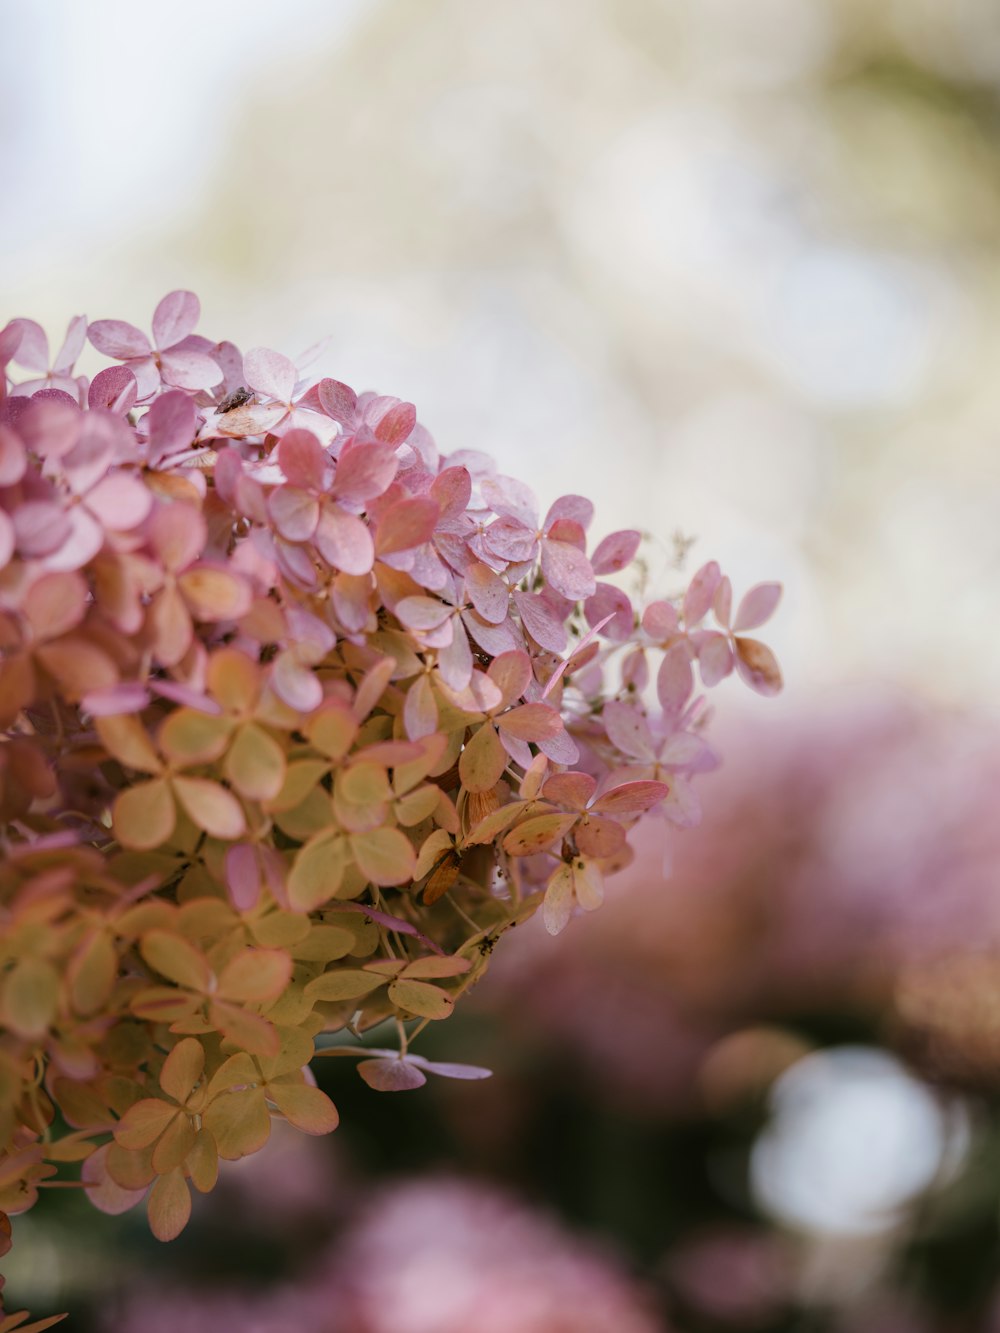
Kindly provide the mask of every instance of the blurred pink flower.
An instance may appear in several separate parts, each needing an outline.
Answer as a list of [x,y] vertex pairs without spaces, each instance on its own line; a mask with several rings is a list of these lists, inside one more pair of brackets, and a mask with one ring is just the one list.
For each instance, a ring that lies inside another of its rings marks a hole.
[[570,1235],[551,1219],[490,1188],[451,1180],[430,1179],[390,1187],[370,1198],[367,1207],[315,1271],[301,1274],[293,1284],[259,1293],[212,1291],[201,1293],[135,1289],[106,1310],[102,1327],[109,1333],[224,1333],[480,1333],[665,1333],[666,1327],[637,1285],[601,1248]]
[[[671,843],[673,871],[665,879],[662,866],[665,825],[640,831],[634,864],[617,879],[602,911],[599,931],[584,917],[554,950],[533,922],[517,955],[501,956],[473,1003],[505,1009],[507,1021],[523,1021],[526,1041],[542,1035],[565,1043],[592,1073],[595,1094],[649,1109],[690,1105],[699,1098],[697,1077],[704,1055],[720,1037],[749,1023],[828,1008],[888,1009],[901,970],[922,960],[1000,949],[1000,900],[996,892],[1000,828],[992,812],[1000,777],[1000,728],[981,718],[941,712],[911,699],[855,688],[836,700],[814,700],[767,729],[748,721],[720,738],[728,761],[713,778],[709,815],[698,830]],[[609,718],[609,731],[627,749],[627,708]]]
[[652,1315],[640,1292],[610,1258],[595,1246],[570,1236],[553,1221],[490,1189],[457,1181],[427,1180],[396,1186],[376,1197],[335,1255],[334,1284],[339,1291],[344,1333],[557,1333],[663,1333],[663,1324]]

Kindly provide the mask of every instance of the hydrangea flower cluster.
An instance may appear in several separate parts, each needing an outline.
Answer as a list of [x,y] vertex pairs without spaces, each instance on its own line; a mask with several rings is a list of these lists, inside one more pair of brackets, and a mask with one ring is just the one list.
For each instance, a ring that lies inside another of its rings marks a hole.
[[[174,291],[155,308],[151,338],[123,321],[74,319],[55,358],[39,325],[17,318],[0,331],[0,1114],[0,1210],[22,1212],[57,1172],[74,1170],[96,1207],[116,1213],[145,1198],[153,1233],[168,1240],[185,1227],[194,1190],[211,1190],[220,1162],[259,1150],[276,1115],[313,1135],[334,1129],[338,1112],[308,1072],[314,1054],[355,1054],[362,1077],[379,1091],[417,1087],[431,1074],[478,1078],[488,1071],[427,1061],[409,1047],[426,1023],[444,1019],[484,971],[497,938],[540,908],[551,933],[601,903],[604,876],[628,862],[627,829],[651,809],[684,826],[698,817],[691,779],[716,761],[702,735],[705,687],[734,671],[764,695],[781,688],[776,661],[751,632],[776,606],[778,585],[752,588],[733,614],[730,584],[713,561],[698,571],[683,594],[638,610],[613,579],[635,561],[641,534],[618,530],[587,549],[593,505],[575,494],[559,497],[542,517],[531,491],[474,450],[441,456],[410,403],[308,378],[283,354],[200,337],[196,296]],[[90,380],[73,372],[85,339],[113,362]],[[356,1038],[393,1019],[399,1045],[371,1050]],[[333,1032],[341,1044],[317,1051],[317,1039]]]

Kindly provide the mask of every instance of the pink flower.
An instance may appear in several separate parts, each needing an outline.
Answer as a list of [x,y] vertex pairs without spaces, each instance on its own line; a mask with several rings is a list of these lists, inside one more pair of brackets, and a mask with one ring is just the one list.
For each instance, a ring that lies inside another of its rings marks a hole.
[[139,401],[148,400],[162,383],[189,391],[207,390],[222,380],[222,371],[211,353],[213,346],[210,341],[193,333],[200,315],[200,304],[195,293],[181,290],[170,293],[160,301],[154,312],[152,321],[153,343],[135,326],[121,320],[97,320],[88,327],[87,336],[98,351],[123,363],[136,377]]

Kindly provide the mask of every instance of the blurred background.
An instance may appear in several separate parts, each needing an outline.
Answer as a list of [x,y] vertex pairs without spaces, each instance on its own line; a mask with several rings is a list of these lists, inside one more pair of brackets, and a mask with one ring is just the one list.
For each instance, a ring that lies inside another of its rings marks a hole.
[[413,400],[441,449],[485,448],[547,501],[570,489],[596,499],[598,536],[620,525],[647,529],[650,592],[675,591],[678,547],[695,537],[687,568],[718,557],[738,586],[780,577],[787,595],[767,634],[786,670],[786,693],[768,702],[722,686],[715,734],[725,765],[703,782],[704,825],[676,839],[670,876],[650,841],[597,916],[498,956],[489,980],[425,1050],[492,1066],[493,1080],[382,1097],[333,1060],[319,1071],[344,1120],[329,1143],[279,1136],[259,1158],[235,1167],[178,1243],[157,1248],[138,1217],[99,1219],[64,1193],[17,1221],[8,1303],[73,1311],[67,1329],[225,1329],[343,1333],[723,1332],[942,1333],[1000,1329],[1000,734],[1000,637],[994,618],[1000,558],[1000,11],[993,0],[430,0],[284,0],[281,5],[6,0],[0,15],[0,315],[40,319],[55,345],[72,314],[147,322],[158,298],[176,286],[199,291],[206,335],[295,353],[330,334],[318,372]]

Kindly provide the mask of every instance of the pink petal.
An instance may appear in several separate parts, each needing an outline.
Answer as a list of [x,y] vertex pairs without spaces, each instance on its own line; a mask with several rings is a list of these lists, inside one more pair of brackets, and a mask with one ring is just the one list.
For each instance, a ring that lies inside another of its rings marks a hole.
[[479,1080],[492,1076],[492,1071],[486,1068],[460,1063],[431,1061],[411,1054],[407,1056],[407,1061],[423,1069],[443,1077],[465,1080]]
[[146,519],[152,506],[152,495],[145,485],[134,476],[127,473],[118,472],[106,477],[90,490],[86,499],[87,508],[110,530],[123,532],[133,529]]
[[416,410],[414,404],[407,402],[400,402],[388,410],[379,420],[374,431],[377,440],[387,443],[395,447],[403,443],[411,433],[416,423]]
[[591,807],[593,812],[607,813],[618,816],[646,811],[666,798],[671,790],[667,783],[653,781],[632,781],[604,793]]
[[190,350],[173,349],[160,355],[160,370],[164,382],[173,386],[191,391],[210,390],[222,380],[222,372],[213,358],[204,353]]
[[498,688],[503,707],[507,707],[523,696],[532,678],[531,660],[524,651],[508,651],[497,656],[488,668],[488,678]]
[[107,472],[115,452],[115,440],[113,434],[101,428],[101,409],[87,413],[83,432],[76,445],[63,459],[63,468],[69,485],[78,495],[86,492]]
[[18,420],[17,425],[22,439],[27,448],[44,458],[58,458],[64,456],[74,448],[79,438],[83,425],[83,415],[77,407],[62,398],[58,400],[34,399]]
[[486,504],[499,516],[507,516],[515,519],[523,526],[537,532],[539,524],[537,499],[530,488],[523,483],[511,477],[499,475],[493,478],[487,477],[481,481],[480,490]]
[[651,638],[662,641],[677,633],[679,628],[679,621],[675,607],[668,601],[662,600],[651,603],[646,609],[642,618],[642,627]]
[[150,681],[150,687],[153,693],[176,703],[216,717],[221,714],[222,708],[218,703],[202,693],[180,682],[163,679]]
[[753,689],[760,694],[770,697],[780,692],[783,686],[781,672],[774,654],[764,643],[751,638],[739,637],[735,639],[737,673]]
[[357,1067],[359,1075],[372,1089],[384,1092],[395,1092],[414,1089],[427,1083],[424,1073],[408,1060],[400,1058],[362,1060]]
[[603,632],[606,637],[619,641],[625,641],[630,637],[635,626],[635,618],[631,601],[621,589],[606,583],[598,582],[593,596],[587,599],[584,605],[584,612],[587,622],[592,628],[603,622]]
[[510,616],[500,625],[495,626],[485,621],[475,611],[464,611],[462,615],[462,620],[470,636],[484,652],[494,657],[509,651],[524,651],[525,641],[518,627]]
[[92,716],[109,716],[139,712],[149,704],[151,695],[145,686],[138,682],[125,682],[93,691],[83,696],[80,703],[81,709]]
[[698,623],[707,613],[711,606],[722,576],[717,562],[711,561],[701,567],[694,575],[684,597],[683,612],[685,627],[690,628]]
[[500,624],[506,619],[510,604],[510,590],[502,578],[482,562],[475,562],[468,567],[465,572],[466,589],[477,612],[487,621],[493,624]]
[[68,516],[58,504],[46,501],[27,501],[19,504],[12,517],[18,551],[28,558],[44,556],[56,550],[68,537],[71,531],[71,524]]
[[428,677],[420,674],[412,683],[406,691],[403,714],[404,728],[409,739],[416,740],[435,732],[438,722],[438,709]]
[[360,575],[370,571],[374,560],[374,545],[371,532],[361,519],[332,505],[325,505],[313,540],[316,548],[329,565],[346,573]]
[[275,541],[275,553],[276,563],[283,576],[302,589],[315,589],[319,583],[319,577],[311,551],[306,546],[291,544],[278,537]]
[[562,541],[543,539],[541,545],[541,569],[547,583],[559,593],[572,601],[588,598],[594,594],[596,585],[589,562],[584,554],[574,546]]
[[699,737],[689,732],[679,732],[669,738],[661,751],[660,761],[663,765],[673,768],[682,768],[699,764],[708,751],[708,745]]
[[88,393],[88,405],[91,409],[105,408],[123,415],[130,411],[137,400],[138,390],[135,375],[125,366],[117,365],[108,367],[97,374],[90,385]]
[[191,291],[179,290],[170,293],[159,302],[154,312],[152,320],[152,331],[157,348],[162,350],[173,347],[194,330],[200,316],[200,304],[196,295]]
[[6,568],[12,558],[15,548],[16,535],[13,523],[5,511],[0,510],[0,570]]
[[372,583],[370,576],[355,576],[341,573],[337,575],[333,583],[332,598],[335,612],[343,627],[349,631],[360,632],[368,627],[372,611],[371,605]]
[[407,551],[427,541],[432,537],[440,512],[437,503],[430,498],[418,497],[400,500],[391,505],[382,515],[379,522],[376,539],[376,551],[381,556]]
[[57,550],[48,556],[45,563],[48,568],[55,570],[74,570],[82,568],[99,552],[104,544],[105,535],[103,526],[82,506],[74,506],[69,512],[70,531]]
[[593,553],[591,563],[595,576],[619,571],[626,567],[634,558],[641,542],[641,532],[634,530],[621,530],[611,534],[600,543]]
[[140,358],[127,360],[126,364],[128,369],[133,373],[137,383],[138,402],[142,403],[150,399],[160,388],[161,380],[159,368],[152,356],[148,355]]
[[320,507],[318,499],[307,491],[289,485],[277,487],[268,497],[267,510],[276,529],[283,537],[292,542],[306,541],[314,535],[320,516]]
[[283,355],[267,348],[253,348],[244,355],[244,374],[247,385],[256,391],[285,403],[290,401],[297,379],[297,372],[293,363]]
[[44,374],[49,370],[49,349],[47,336],[39,324],[29,319],[20,318],[11,321],[7,328],[15,327],[19,335],[16,344],[16,348],[11,358],[19,365],[29,370]]
[[745,594],[738,607],[732,628],[736,633],[757,628],[766,622],[776,609],[782,593],[782,584],[774,582],[769,582],[756,585]]
[[312,432],[302,429],[294,429],[287,432],[280,441],[277,452],[278,462],[284,475],[290,484],[305,490],[325,491],[329,486],[333,472],[332,461],[318,439]]
[[126,322],[117,320],[100,320],[90,324],[88,331],[88,338],[96,349],[105,355],[117,360],[124,360],[148,355],[152,350],[148,339],[138,328]]
[[338,497],[353,503],[361,503],[382,495],[387,490],[397,473],[398,463],[394,447],[387,443],[374,444],[357,444],[345,448],[338,459],[333,491]]
[[61,572],[41,575],[29,588],[23,610],[37,640],[41,641],[55,638],[76,627],[85,616],[87,601],[87,585],[81,576],[74,572]]
[[460,619],[457,617],[452,620],[453,632],[450,643],[438,652],[438,665],[441,677],[453,690],[462,690],[472,680],[473,660],[466,631]]
[[453,607],[439,600],[419,595],[414,595],[402,599],[395,607],[395,613],[400,622],[409,629],[420,631],[430,631],[443,625],[454,613]]
[[713,687],[732,672],[734,664],[734,654],[727,635],[713,631],[706,634],[698,645],[698,660],[702,682],[707,689]]
[[81,353],[86,342],[87,334],[87,320],[85,316],[76,316],[70,321],[63,344],[52,365],[52,372],[58,376],[70,375],[77,359]]
[[25,473],[27,462],[25,450],[18,435],[7,426],[0,424],[0,487],[14,485]]
[[565,772],[550,776],[542,787],[542,795],[545,799],[578,811],[584,810],[596,790],[596,779],[590,775],[582,772]]
[[535,742],[555,736],[563,730],[563,722],[559,713],[547,704],[541,703],[532,703],[519,706],[503,714],[497,721],[501,729],[522,740]]
[[331,378],[325,378],[318,384],[318,397],[323,410],[333,419],[345,426],[351,426],[354,422],[357,409],[357,396],[349,386]]
[[464,512],[468,506],[471,496],[472,481],[468,469],[463,467],[449,467],[442,471],[435,479],[430,488],[430,495],[440,506],[442,518],[454,517]]
[[577,847],[582,855],[599,859],[617,855],[627,842],[624,828],[614,820],[592,815],[579,823],[576,830]]
[[637,709],[619,701],[608,701],[602,710],[601,720],[609,740],[621,753],[632,758],[651,760],[655,758],[652,735],[647,721]]
[[482,538],[488,553],[496,556],[505,561],[519,562],[531,559],[536,551],[538,542],[536,529],[523,525],[519,519],[509,516],[502,516],[485,530]]
[[542,524],[543,530],[548,531],[554,523],[567,519],[578,525],[581,529],[586,530],[592,521],[594,513],[594,506],[587,498],[577,495],[566,495],[557,499],[550,507]]
[[671,714],[678,714],[686,703],[693,689],[693,676],[690,660],[686,646],[682,643],[676,645],[667,651],[661,664],[657,678],[657,694],[664,712]]
[[252,911],[259,899],[261,887],[260,865],[253,846],[247,843],[235,843],[228,848],[224,860],[224,873],[232,904],[240,912]]
[[166,569],[172,571],[182,570],[192,563],[203,551],[207,540],[207,529],[204,518],[199,510],[182,501],[159,504],[149,521],[148,530],[150,543]]
[[539,749],[550,759],[555,763],[568,766],[575,764],[579,759],[579,750],[569,733],[563,730],[550,737],[542,738],[538,743]]
[[568,641],[568,635],[562,622],[557,619],[539,594],[515,592],[513,597],[524,627],[539,646],[549,651],[561,654],[565,651]]
[[292,652],[286,651],[278,655],[272,666],[271,683],[276,694],[290,707],[301,713],[308,714],[318,708],[323,699],[323,689],[319,678],[309,669],[301,665]]
[[196,412],[192,400],[186,393],[176,390],[164,393],[153,403],[144,423],[148,432],[150,462],[155,465],[171,455],[189,447],[194,439],[197,431]]

